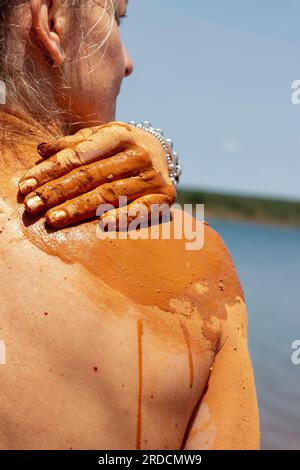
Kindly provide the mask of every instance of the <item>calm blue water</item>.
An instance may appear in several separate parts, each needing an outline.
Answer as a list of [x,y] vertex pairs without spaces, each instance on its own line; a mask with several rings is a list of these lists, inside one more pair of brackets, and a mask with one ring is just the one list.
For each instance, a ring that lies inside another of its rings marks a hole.
[[255,374],[260,410],[263,449],[300,449],[300,366],[293,365],[291,361],[291,343],[296,339],[300,339],[300,230],[270,227],[251,223],[240,223],[224,221],[210,221],[211,225],[221,234],[231,252],[244,288],[248,307],[250,334],[250,350]]

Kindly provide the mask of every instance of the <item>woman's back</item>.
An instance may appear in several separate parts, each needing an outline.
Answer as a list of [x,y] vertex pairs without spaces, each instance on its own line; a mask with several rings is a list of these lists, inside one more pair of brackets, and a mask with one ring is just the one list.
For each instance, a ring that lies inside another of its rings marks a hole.
[[[180,170],[175,152],[159,138],[126,125],[126,139],[122,133],[110,135],[108,150],[103,141],[101,126],[115,120],[116,99],[123,79],[133,71],[132,62],[121,39],[119,25],[127,10],[127,0],[104,2],[19,2],[1,5],[1,79],[5,89],[5,103],[0,112],[1,127],[15,130],[1,133],[0,204],[0,296],[0,340],[5,349],[6,363],[0,362],[0,449],[79,448],[95,449],[158,448],[254,448],[258,446],[258,428],[257,407],[251,366],[248,355],[246,310],[239,282],[230,257],[220,237],[206,224],[193,222],[205,239],[204,248],[193,251],[188,250],[186,236],[167,239],[98,239],[97,222],[89,222],[54,232],[45,227],[43,218],[34,219],[24,214],[22,200],[17,194],[19,180],[29,169],[21,188],[24,195],[31,191],[42,191],[39,184],[54,178],[50,193],[59,205],[65,188],[56,178],[75,165],[90,162],[93,172],[86,171],[86,185],[74,184],[69,207],[61,206],[53,219],[64,221],[69,209],[74,223],[94,211],[103,196],[130,195],[134,203],[145,196],[149,209],[157,200],[172,203]],[[59,135],[63,136],[72,150],[44,164],[42,182],[31,169],[38,160],[37,145]],[[49,203],[44,192],[35,192],[25,203],[33,211]],[[103,159],[111,155],[113,172],[94,162],[99,156],[100,145]],[[74,132],[87,130],[88,138],[79,135],[80,144],[73,149]],[[71,203],[81,187],[80,207]],[[174,221],[162,225],[174,228]],[[101,190],[109,178],[105,194]],[[4,113],[14,107],[13,115]],[[140,234],[147,235],[147,229],[141,229]]]
[[[201,250],[190,251],[186,249],[187,239],[98,239],[95,221],[54,232],[46,230],[43,219],[33,220],[24,215],[22,205],[16,201],[18,173],[34,163],[36,142],[26,143],[20,139],[13,151],[9,146],[3,148],[2,161],[23,161],[16,170],[13,164],[6,166],[1,176],[2,193],[0,214],[1,240],[1,299],[0,340],[6,344],[6,364],[1,366],[1,448],[181,448],[192,415],[204,391],[216,353],[222,347],[224,325],[229,322],[227,306],[242,304],[242,293],[230,257],[219,236],[207,224],[193,223],[204,230],[205,243]],[[206,445],[214,446],[215,435]],[[244,310],[241,306],[241,323]],[[174,227],[174,221],[166,224]]]

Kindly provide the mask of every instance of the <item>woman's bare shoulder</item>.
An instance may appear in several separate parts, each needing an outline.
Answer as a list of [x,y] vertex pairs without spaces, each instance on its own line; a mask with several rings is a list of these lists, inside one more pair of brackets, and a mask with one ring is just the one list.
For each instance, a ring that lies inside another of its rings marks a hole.
[[211,298],[219,299],[223,297],[227,299],[239,296],[243,297],[242,290],[230,255],[220,235],[206,222],[198,221],[192,216],[181,211],[182,221],[173,217],[172,221],[137,231],[130,230],[126,232],[103,232],[95,221],[56,231],[47,229],[43,219],[30,224],[25,219],[23,229],[26,237],[41,250],[67,263],[75,263],[83,267],[85,273],[90,273],[139,303],[150,305],[155,304],[168,309],[170,299],[189,293],[199,298],[199,292],[208,287]]

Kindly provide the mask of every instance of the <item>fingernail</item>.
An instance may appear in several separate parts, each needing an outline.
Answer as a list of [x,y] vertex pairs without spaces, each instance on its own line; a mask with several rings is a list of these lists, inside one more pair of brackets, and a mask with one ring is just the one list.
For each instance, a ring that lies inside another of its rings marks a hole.
[[48,215],[47,219],[48,219],[50,223],[60,223],[64,221],[66,219],[67,215],[65,211],[59,210],[58,211],[54,211],[49,214]]
[[34,196],[25,201],[25,206],[28,211],[32,213],[35,212],[36,212],[44,207],[44,203],[40,197],[41,196]]
[[26,194],[32,191],[36,188],[37,184],[37,180],[34,178],[30,178],[24,181],[19,184],[19,189],[22,194]]

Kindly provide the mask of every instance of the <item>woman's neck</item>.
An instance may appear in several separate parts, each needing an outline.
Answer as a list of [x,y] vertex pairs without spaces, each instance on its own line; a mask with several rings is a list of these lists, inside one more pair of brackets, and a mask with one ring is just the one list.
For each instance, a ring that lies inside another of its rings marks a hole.
[[32,115],[15,105],[4,105],[0,107],[0,141],[1,145],[0,149],[2,152],[8,148],[30,145],[33,146],[37,141],[37,144],[43,141],[48,141],[63,136],[63,133],[61,127],[58,122],[50,122],[45,125],[41,125]]
[[0,129],[5,128],[12,132],[17,131],[25,137],[34,135],[39,136],[47,135],[49,139],[63,136],[63,127],[59,120],[40,123],[33,115],[16,104],[6,104],[0,106]]
[[35,165],[41,158],[37,150],[39,143],[51,140],[62,135],[59,127],[54,123],[49,123],[49,127],[42,126],[28,113],[15,106],[9,106],[5,105],[0,107],[0,173],[1,195],[5,197],[15,198],[17,193],[17,184],[18,180],[26,170]]

